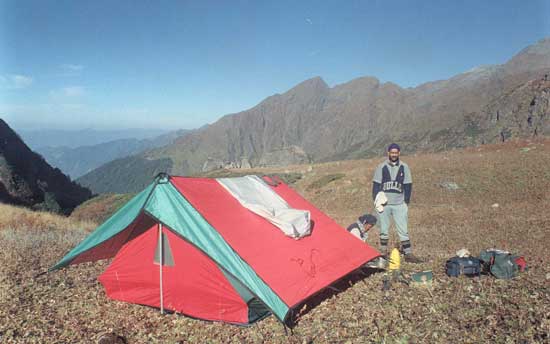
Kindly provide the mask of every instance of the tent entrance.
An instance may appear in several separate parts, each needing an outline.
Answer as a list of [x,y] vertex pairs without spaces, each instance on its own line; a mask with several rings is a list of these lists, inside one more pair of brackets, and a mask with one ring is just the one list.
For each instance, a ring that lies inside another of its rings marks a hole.
[[271,313],[267,306],[251,293],[247,287],[246,287],[239,281],[231,275],[220,268],[220,270],[229,282],[247,305],[248,309],[248,322],[252,323],[263,318],[267,316]]
[[[154,258],[154,263],[158,265],[162,264],[164,266],[175,266],[174,260],[171,248],[170,243],[166,234],[162,231],[157,240],[157,244],[156,246]],[[160,224],[159,227],[163,227]]]

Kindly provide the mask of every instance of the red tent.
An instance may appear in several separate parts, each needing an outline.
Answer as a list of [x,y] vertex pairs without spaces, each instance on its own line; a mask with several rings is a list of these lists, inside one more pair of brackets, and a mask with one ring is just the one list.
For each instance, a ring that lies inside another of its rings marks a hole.
[[251,323],[272,312],[280,321],[285,321],[293,307],[379,255],[377,251],[357,239],[283,183],[270,184],[270,188],[292,207],[310,212],[312,224],[311,234],[298,240],[286,236],[271,223],[245,208],[213,178],[162,177],[133,199],[61,260],[53,269],[85,261],[91,261],[114,256],[113,261],[99,279],[104,286],[108,296],[114,299],[168,309],[197,318],[243,324]]

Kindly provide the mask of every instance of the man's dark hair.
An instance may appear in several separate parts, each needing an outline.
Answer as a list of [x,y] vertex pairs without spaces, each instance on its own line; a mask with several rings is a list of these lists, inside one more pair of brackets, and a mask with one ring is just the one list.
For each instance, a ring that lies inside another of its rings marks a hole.
[[377,218],[374,216],[370,214],[367,214],[360,216],[358,220],[363,224],[370,224],[374,226],[377,222]]

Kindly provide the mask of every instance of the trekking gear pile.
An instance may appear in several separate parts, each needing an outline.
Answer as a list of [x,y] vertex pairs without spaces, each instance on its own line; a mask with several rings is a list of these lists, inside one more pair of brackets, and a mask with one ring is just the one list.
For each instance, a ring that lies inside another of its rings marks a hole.
[[458,277],[459,275],[472,276],[478,276],[481,274],[489,274],[498,279],[510,279],[516,277],[519,273],[528,270],[526,262],[523,256],[515,255],[503,250],[495,249],[487,249],[481,251],[479,257],[470,257],[469,252],[463,249],[457,252],[457,256],[450,258],[446,263],[446,272],[449,277]]

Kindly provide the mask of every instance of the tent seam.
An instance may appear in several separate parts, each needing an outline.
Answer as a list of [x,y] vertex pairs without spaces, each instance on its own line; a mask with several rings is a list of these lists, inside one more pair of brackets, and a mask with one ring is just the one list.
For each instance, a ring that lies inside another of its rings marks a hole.
[[[256,275],[265,285],[269,287],[269,288],[285,305],[289,306],[278,293],[275,292],[267,282],[256,273],[255,269],[252,269]],[[251,268],[253,268],[252,267],[248,261],[247,261],[236,252],[234,248],[230,245],[224,237],[220,234],[220,235],[231,250]],[[193,205],[174,184],[170,182],[172,185],[178,192],[189,204]],[[200,212],[193,206],[205,221],[207,223],[213,228],[215,228],[204,216],[201,212]],[[244,283],[241,281],[237,278],[239,282]]]
[[[231,245],[227,241],[220,233],[221,237],[234,254],[240,258],[243,262],[247,264],[258,278],[260,280],[272,291],[274,295],[278,297],[284,305],[285,304],[290,310],[290,307],[279,294],[275,292],[271,286],[262,278],[258,275],[255,269],[253,269],[249,262],[239,255]],[[185,196],[172,182],[171,176],[170,175],[168,181],[186,202],[193,206],[197,212],[204,220],[209,226],[215,229],[215,227],[207,220],[203,214],[196,209],[192,202],[189,201]],[[272,309],[266,305],[279,321],[283,323],[288,316],[288,311],[283,319],[280,319]],[[245,285],[243,281],[230,273],[234,277],[242,284]],[[151,216],[153,215],[146,210],[143,211]],[[218,262],[215,263],[225,270]],[[217,261],[211,257],[207,254],[213,261]],[[251,291],[254,296],[258,297],[256,294]],[[153,216],[153,218],[157,218]]]
[[[205,221],[207,223],[213,228],[215,228],[205,217],[203,214],[196,209],[192,202],[190,202],[180,190],[172,183],[170,178],[169,182],[186,201],[195,208],[195,209],[201,216]],[[256,273],[255,269],[252,269],[258,278],[267,286],[268,286],[271,291],[286,305],[289,306],[278,293],[275,292],[268,283]],[[220,234],[220,235],[231,250],[251,268],[253,268],[252,267],[248,261],[247,261],[237,253],[235,249],[230,245],[224,237]],[[239,282],[243,283],[243,282],[239,280]]]

